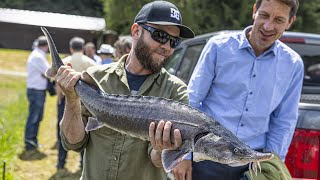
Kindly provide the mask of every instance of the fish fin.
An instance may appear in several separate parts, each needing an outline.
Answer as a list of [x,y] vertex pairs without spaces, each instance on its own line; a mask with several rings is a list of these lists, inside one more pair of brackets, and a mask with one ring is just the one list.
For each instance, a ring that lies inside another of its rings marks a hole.
[[164,169],[167,173],[169,172],[180,162],[192,151],[190,149],[190,151],[172,150],[163,150],[162,153],[162,161]]
[[89,116],[87,124],[85,128],[86,133],[87,132],[99,129],[100,128],[104,126],[96,119],[98,118],[90,117]]

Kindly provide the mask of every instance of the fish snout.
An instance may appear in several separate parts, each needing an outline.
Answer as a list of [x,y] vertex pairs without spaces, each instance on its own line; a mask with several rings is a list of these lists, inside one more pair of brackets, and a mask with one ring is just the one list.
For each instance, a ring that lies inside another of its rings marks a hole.
[[266,161],[271,159],[275,156],[271,153],[266,153],[260,152],[256,152],[254,156],[256,156],[253,158],[257,160],[256,161],[262,162],[260,161]]

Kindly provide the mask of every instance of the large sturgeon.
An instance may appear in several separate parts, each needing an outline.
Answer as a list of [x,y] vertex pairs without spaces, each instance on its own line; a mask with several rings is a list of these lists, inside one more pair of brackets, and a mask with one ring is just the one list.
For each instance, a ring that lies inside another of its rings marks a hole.
[[[212,118],[204,113],[187,105],[168,99],[156,97],[142,96],[118,95],[108,94],[94,88],[81,79],[75,84],[75,90],[85,107],[90,111],[93,116],[89,121],[88,124],[96,123],[110,128],[121,133],[135,137],[145,141],[149,140],[148,130],[151,122],[157,123],[161,120],[172,122],[172,127],[171,138],[173,141],[173,129],[179,129],[181,133],[183,142],[182,146],[176,150],[162,150],[162,161],[165,171],[169,172],[192,151],[193,153],[193,161],[209,160],[232,166],[239,166],[251,163],[249,168],[257,172],[257,164],[259,167],[259,162],[271,159],[274,155],[270,153],[261,153],[253,150],[247,145],[236,137],[233,133],[224,127]],[[59,56],[51,36],[45,27],[40,27],[47,38],[52,60],[52,67],[46,72],[50,76],[54,76],[58,70],[63,64]]]

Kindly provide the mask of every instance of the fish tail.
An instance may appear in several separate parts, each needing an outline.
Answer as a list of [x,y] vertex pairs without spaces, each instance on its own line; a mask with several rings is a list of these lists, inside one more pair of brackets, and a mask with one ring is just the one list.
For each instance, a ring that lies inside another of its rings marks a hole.
[[59,68],[63,65],[64,65],[59,55],[53,40],[50,34],[46,28],[45,27],[41,27],[42,32],[43,32],[47,39],[50,52],[52,63],[51,67],[47,70],[46,75],[47,76],[52,78],[56,75]]

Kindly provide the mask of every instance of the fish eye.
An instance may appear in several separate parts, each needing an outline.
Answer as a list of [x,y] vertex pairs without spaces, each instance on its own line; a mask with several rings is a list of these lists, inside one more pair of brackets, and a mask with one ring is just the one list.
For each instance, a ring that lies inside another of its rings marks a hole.
[[236,148],[234,148],[234,152],[236,152],[237,154],[238,150],[237,148]]

